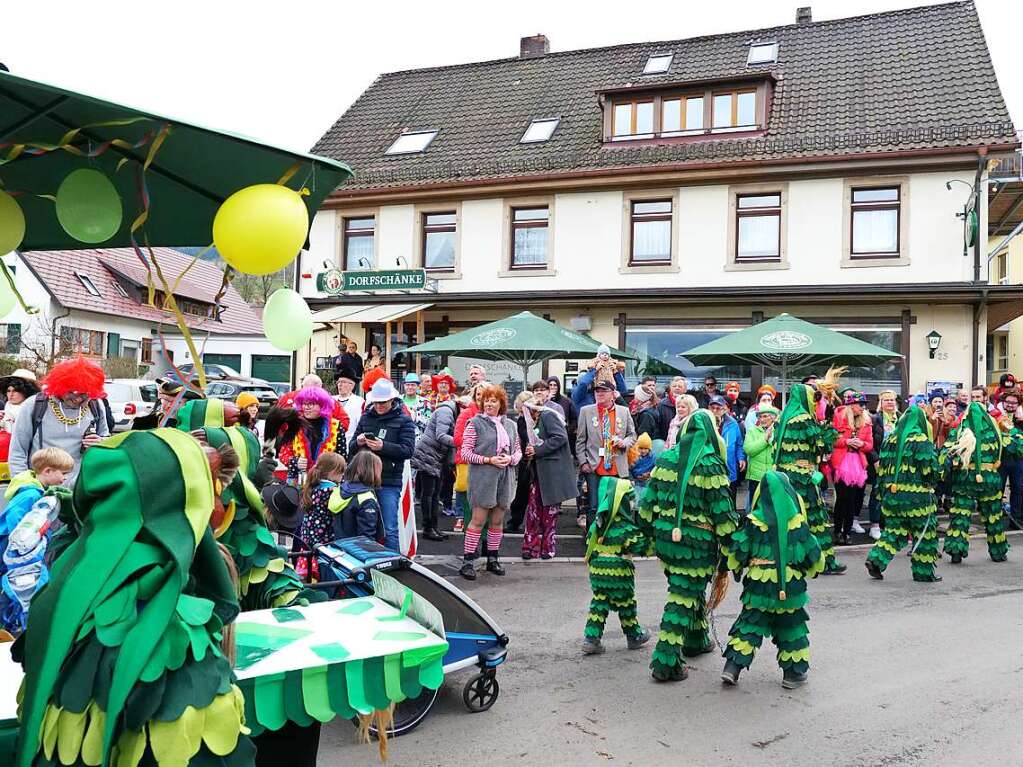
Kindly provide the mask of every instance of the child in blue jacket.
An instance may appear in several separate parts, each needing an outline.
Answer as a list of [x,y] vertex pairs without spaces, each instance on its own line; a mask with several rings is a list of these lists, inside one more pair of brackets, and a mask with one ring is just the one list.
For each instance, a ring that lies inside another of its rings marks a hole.
[[334,539],[363,536],[382,544],[386,539],[381,509],[375,490],[381,486],[382,461],[374,452],[364,450],[356,453],[349,462],[340,486],[332,491],[327,507],[332,514],[332,529]]

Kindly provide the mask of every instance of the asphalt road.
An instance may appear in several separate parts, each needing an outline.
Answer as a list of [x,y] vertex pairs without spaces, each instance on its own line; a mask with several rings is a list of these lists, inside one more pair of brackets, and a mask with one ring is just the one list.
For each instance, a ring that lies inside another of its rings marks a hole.
[[[463,589],[495,617],[510,637],[509,660],[498,673],[502,694],[490,712],[469,715],[461,703],[461,688],[470,671],[449,676],[431,713],[416,731],[392,741],[389,764],[395,767],[435,765],[718,765],[865,766],[1023,764],[1023,651],[1023,535],[1013,534],[1009,563],[993,564],[979,539],[971,542],[972,556],[961,566],[941,565],[942,584],[917,584],[910,579],[908,557],[895,558],[883,582],[870,581],[863,567],[867,547],[841,552],[850,569],[846,576],[820,577],[811,584],[811,668],[809,684],[797,691],[784,691],[771,644],[764,647],[736,688],[722,688],[719,675],[723,662],[716,653],[692,661],[689,680],[673,684],[656,684],[648,673],[649,649],[629,652],[614,617],[605,636],[606,655],[583,657],[578,651],[589,597],[585,566],[577,563],[511,563],[504,579],[484,575]],[[349,722],[333,722],[323,728],[320,765],[379,765],[375,746],[357,745]],[[655,630],[666,591],[657,562],[638,562],[637,579],[640,619]],[[724,639],[739,607],[735,583],[717,614],[717,632]]]

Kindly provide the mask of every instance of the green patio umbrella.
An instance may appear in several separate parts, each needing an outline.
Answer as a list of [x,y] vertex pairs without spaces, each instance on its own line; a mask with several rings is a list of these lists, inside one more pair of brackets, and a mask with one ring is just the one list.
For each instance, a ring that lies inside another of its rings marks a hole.
[[[409,348],[406,352],[426,354],[451,354],[486,360],[507,361],[521,366],[525,385],[529,367],[553,359],[583,359],[596,356],[600,342],[559,326],[527,311]],[[611,348],[612,356],[619,359],[637,360],[635,355]]]
[[742,364],[761,365],[781,370],[783,397],[788,375],[795,370],[824,365],[872,365],[885,360],[901,359],[903,355],[833,330],[803,320],[783,312],[776,317],[691,349],[682,355],[695,364]]
[[[324,198],[353,173],[346,165],[329,159],[288,151],[248,138],[195,125],[0,72],[0,189],[15,195],[26,217],[26,231],[20,250],[82,249],[88,246],[68,235],[58,221],[52,196],[70,172],[84,167],[99,170],[113,182],[125,210],[118,232],[95,247],[130,247],[130,225],[144,206],[141,181],[148,196],[149,215],[143,229],[150,245],[179,246],[206,246],[212,242],[212,220],[223,200],[239,189],[259,183],[275,183],[290,172],[289,187],[309,189],[303,200],[311,220]],[[150,163],[142,177],[140,169],[148,159]]]

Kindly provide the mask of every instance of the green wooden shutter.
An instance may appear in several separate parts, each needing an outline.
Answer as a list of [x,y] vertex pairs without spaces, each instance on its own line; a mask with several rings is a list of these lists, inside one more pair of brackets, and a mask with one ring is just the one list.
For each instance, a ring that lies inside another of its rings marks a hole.
[[121,338],[119,334],[115,333],[107,333],[107,358],[115,358],[120,356],[120,342]]
[[7,339],[6,350],[8,354],[19,354],[21,350],[21,323],[8,323],[7,328]]

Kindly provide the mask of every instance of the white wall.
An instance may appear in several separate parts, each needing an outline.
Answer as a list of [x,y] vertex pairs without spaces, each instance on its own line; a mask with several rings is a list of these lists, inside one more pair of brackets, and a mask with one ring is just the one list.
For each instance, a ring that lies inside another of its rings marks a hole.
[[[238,372],[243,376],[252,376],[252,355],[290,356],[289,352],[282,351],[273,346],[263,336],[225,335],[212,335],[208,337],[197,335],[194,339],[197,349],[206,354],[241,354],[241,368]],[[175,364],[193,363],[194,361],[182,336],[165,335],[167,344],[167,349],[172,352]],[[160,340],[154,340],[154,376],[164,372],[168,366],[162,354]]]

